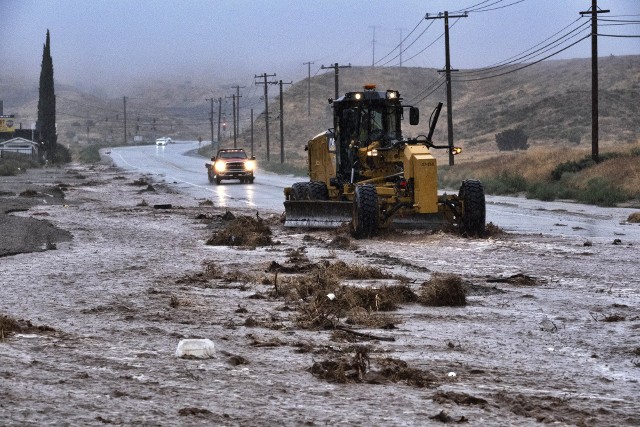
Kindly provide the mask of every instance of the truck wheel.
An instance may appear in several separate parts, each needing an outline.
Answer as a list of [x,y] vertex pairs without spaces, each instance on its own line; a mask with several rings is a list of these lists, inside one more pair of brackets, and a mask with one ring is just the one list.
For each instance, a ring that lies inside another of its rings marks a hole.
[[216,184],[219,185],[220,185],[221,181],[221,179],[220,178],[216,176],[215,179]]
[[297,182],[292,185],[291,190],[291,199],[294,200],[307,200],[308,196],[308,183],[304,182]]
[[378,227],[378,199],[375,186],[371,184],[356,185],[354,195],[352,223],[352,235],[356,238],[360,238],[369,237],[376,234]]
[[252,177],[248,178],[248,182],[251,184],[255,183],[254,182],[255,177],[254,176],[250,176]]
[[313,181],[308,184],[308,196],[310,200],[328,200],[329,198],[328,190],[326,184],[323,182],[317,181]]
[[481,236],[485,233],[486,212],[486,208],[484,190],[480,181],[468,179],[462,182],[459,192],[459,198],[462,203],[462,208],[461,217],[459,221],[459,230],[463,235],[472,236]]

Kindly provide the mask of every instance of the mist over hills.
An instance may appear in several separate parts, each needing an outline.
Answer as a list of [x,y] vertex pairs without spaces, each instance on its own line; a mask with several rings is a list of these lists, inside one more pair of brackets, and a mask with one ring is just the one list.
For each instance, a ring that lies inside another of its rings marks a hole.
[[[495,133],[521,126],[529,136],[529,145],[591,144],[591,63],[589,59],[547,61],[501,76],[484,80],[464,81],[484,76],[465,69],[452,76],[454,142],[468,151],[495,151]],[[226,84],[210,83],[177,77],[171,80],[121,84],[122,97],[108,97],[104,94],[116,92],[113,87],[100,89],[99,82],[92,82],[82,89],[56,81],[58,140],[65,145],[95,143],[119,144],[124,142],[124,105],[127,109],[127,142],[132,144],[135,139],[150,142],[164,134],[178,140],[211,140],[211,98],[213,102],[214,138],[217,140],[218,106],[222,107],[220,116],[226,119],[226,130],[221,137],[223,146],[233,146],[231,95],[237,91]],[[640,56],[599,57],[599,104],[601,145],[636,142],[640,137],[640,122],[638,102],[640,98]],[[330,71],[283,87],[284,135],[286,157],[289,161],[302,162],[304,158],[304,144],[314,135],[332,126],[331,108],[326,99],[334,97],[334,72]],[[444,75],[433,68],[390,67],[386,68],[353,67],[340,69],[339,78],[340,93],[361,89],[364,84],[376,84],[379,90],[398,89],[407,104],[418,106],[421,111],[421,125],[405,130],[408,135],[426,134],[429,114],[439,101],[446,103]],[[251,138],[250,113],[254,114],[253,138],[255,154],[259,159],[266,157],[263,87],[244,87],[240,91],[240,132],[235,139],[238,146],[249,147]],[[4,99],[4,114],[14,114],[17,122],[28,129],[37,117],[38,82],[14,77],[0,78],[0,99]],[[270,161],[279,161],[280,115],[277,84],[269,84]],[[444,109],[433,139],[442,142],[447,140],[446,114]],[[310,115],[307,108],[310,93]]]

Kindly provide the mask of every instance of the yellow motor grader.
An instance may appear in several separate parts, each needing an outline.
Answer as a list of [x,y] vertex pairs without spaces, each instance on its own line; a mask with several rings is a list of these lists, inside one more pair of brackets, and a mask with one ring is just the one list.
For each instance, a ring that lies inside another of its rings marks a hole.
[[285,189],[285,226],[321,228],[337,227],[349,221],[353,236],[360,238],[375,235],[378,229],[392,225],[418,228],[447,222],[456,226],[461,233],[468,235],[479,235],[485,232],[485,199],[483,185],[477,180],[464,180],[457,194],[438,194],[437,162],[430,149],[448,149],[454,154],[461,152],[460,148],[433,144],[432,137],[442,105],[438,104],[431,116],[428,135],[421,135],[411,139],[403,139],[401,127],[405,112],[408,108],[410,125],[419,125],[419,111],[417,107],[403,105],[399,92],[395,90],[377,91],[374,85],[366,85],[362,91],[349,92],[336,100],[328,99],[333,109],[334,127],[317,135],[308,142],[305,149],[308,153],[309,182],[297,182]]

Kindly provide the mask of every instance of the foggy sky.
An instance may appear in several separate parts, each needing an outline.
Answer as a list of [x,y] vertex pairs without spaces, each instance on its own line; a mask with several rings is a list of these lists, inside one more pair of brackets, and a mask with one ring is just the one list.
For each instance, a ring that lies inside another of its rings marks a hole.
[[[101,86],[113,85],[120,81],[179,76],[200,81],[212,80],[238,84],[252,83],[255,74],[276,73],[280,79],[297,81],[307,76],[306,62],[312,62],[311,75],[323,72],[319,67],[334,64],[370,65],[398,46],[402,32],[403,37],[418,25],[418,31],[404,42],[403,66],[444,68],[444,39],[435,40],[443,33],[444,20],[437,20],[413,46],[407,47],[425,27],[424,14],[467,9],[479,3],[490,4],[481,0],[373,0],[367,1],[325,0],[184,0],[94,0],[0,0],[0,78],[15,75],[38,78],[47,28],[51,33],[51,46],[56,82]],[[520,53],[550,37],[580,17],[579,12],[589,10],[591,0],[526,0],[504,8],[483,12],[470,12],[468,18],[450,19],[451,53],[452,67],[463,69],[489,66]],[[640,54],[640,38],[599,37],[599,56]],[[619,15],[640,15],[640,0],[599,0],[598,7],[612,10],[599,18],[640,20],[640,16],[620,18]],[[554,58],[591,57],[591,45],[588,38]],[[640,35],[640,24],[602,27],[600,33]],[[506,6],[518,0],[505,0],[494,7]],[[387,65],[399,65],[398,57]],[[432,42],[433,46],[414,56]]]

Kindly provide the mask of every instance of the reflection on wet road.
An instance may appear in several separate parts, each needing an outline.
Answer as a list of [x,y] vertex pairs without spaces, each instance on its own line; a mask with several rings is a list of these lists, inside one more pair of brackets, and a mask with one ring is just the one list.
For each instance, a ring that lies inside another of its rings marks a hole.
[[197,198],[209,199],[217,206],[230,208],[237,207],[259,207],[277,212],[282,212],[284,198],[283,189],[298,180],[291,176],[282,176],[263,171],[258,167],[254,184],[241,184],[236,180],[222,181],[221,185],[209,184],[205,164],[210,160],[195,153],[199,145],[197,142],[179,142],[165,146],[151,146],[117,147],[112,149],[111,155],[116,166],[151,174],[156,178],[175,185],[179,190],[192,195]]

